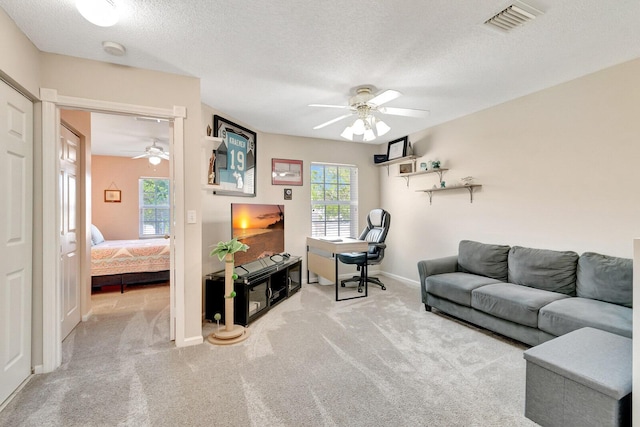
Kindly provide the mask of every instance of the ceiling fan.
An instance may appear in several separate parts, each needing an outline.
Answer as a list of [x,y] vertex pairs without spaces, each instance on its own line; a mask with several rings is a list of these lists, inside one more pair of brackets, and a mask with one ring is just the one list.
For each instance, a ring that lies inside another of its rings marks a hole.
[[391,107],[384,107],[383,105],[401,96],[400,92],[393,90],[385,90],[373,95],[374,87],[365,85],[354,88],[355,95],[351,96],[347,105],[310,104],[311,107],[317,107],[345,109],[350,111],[345,114],[314,127],[313,129],[320,129],[356,114],[357,116],[356,120],[342,132],[341,136],[352,141],[354,135],[363,135],[363,141],[370,141],[387,133],[391,128],[376,116],[376,114],[384,114],[400,116],[421,118],[429,116],[429,111],[425,110]]
[[162,147],[157,144],[157,140],[154,139],[152,145],[146,147],[144,153],[131,158],[133,159],[148,158],[150,163],[153,165],[159,165],[162,159],[169,160],[169,153],[164,151]]

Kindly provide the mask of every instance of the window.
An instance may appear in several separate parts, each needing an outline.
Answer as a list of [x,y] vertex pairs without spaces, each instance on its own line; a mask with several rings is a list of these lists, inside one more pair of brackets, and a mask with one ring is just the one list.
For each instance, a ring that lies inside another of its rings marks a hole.
[[139,223],[139,237],[160,237],[170,233],[169,179],[161,178],[139,178],[139,206],[140,210]]
[[311,172],[312,236],[330,236],[357,237],[359,233],[357,221],[358,221],[358,171],[356,166],[344,165],[311,163]]

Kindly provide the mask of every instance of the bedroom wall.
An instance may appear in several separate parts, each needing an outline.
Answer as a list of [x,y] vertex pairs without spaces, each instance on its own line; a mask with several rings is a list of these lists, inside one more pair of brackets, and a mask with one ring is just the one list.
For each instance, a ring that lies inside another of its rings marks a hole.
[[[230,204],[234,202],[243,203],[276,203],[285,205],[285,251],[295,255],[303,256],[303,269],[306,269],[306,237],[311,234],[311,212],[309,179],[311,162],[322,162],[358,165],[359,174],[359,229],[365,225],[368,212],[379,205],[379,175],[377,169],[372,167],[373,155],[378,147],[374,145],[279,135],[257,132],[258,179],[256,197],[238,197],[213,195],[211,191],[202,191],[203,222],[202,256],[203,274],[224,269],[223,264],[216,259],[209,257],[210,247],[222,240],[229,240],[231,236],[230,215]],[[271,185],[271,164],[272,158],[303,160],[303,186]],[[218,114],[229,120],[252,129],[252,127],[202,104],[202,130],[208,125],[213,126],[213,115]],[[291,188],[293,192],[292,200],[284,201],[283,188]]]
[[[416,264],[418,260],[456,254],[459,240],[470,239],[486,242],[581,252],[589,251],[632,258],[632,239],[640,234],[640,194],[636,188],[640,178],[638,136],[640,132],[640,60],[633,60],[426,130],[409,136],[421,161],[438,158],[448,170],[443,178],[449,185],[468,175],[474,176],[483,187],[476,193],[472,205],[466,190],[435,193],[430,207],[427,194],[414,191],[430,187],[438,180],[433,174],[413,177],[407,189],[404,179],[393,176],[387,178],[385,170],[379,170],[382,205],[391,211],[393,218],[383,270],[417,282],[418,276]],[[379,146],[379,152],[383,153],[387,146]],[[398,175],[396,165],[391,175]]]
[[[139,198],[138,189],[139,179],[143,177],[156,177],[169,178],[169,165],[168,161],[163,161],[157,166],[152,166],[147,159],[131,159],[127,157],[93,155],[92,160],[92,182],[91,187],[92,209],[92,222],[103,234],[106,240],[130,240],[139,238]],[[104,202],[104,193],[105,189],[120,189],[122,198],[122,203]]]

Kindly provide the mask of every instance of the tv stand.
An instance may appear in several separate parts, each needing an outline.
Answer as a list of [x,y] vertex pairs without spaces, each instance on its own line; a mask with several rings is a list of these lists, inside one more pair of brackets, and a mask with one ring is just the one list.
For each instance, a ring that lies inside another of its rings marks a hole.
[[[301,257],[284,254],[277,254],[270,257],[261,259],[235,267],[234,271],[239,276],[234,282],[234,290],[236,294],[234,301],[234,323],[245,326],[267,312],[273,307],[297,292],[301,287]],[[225,315],[224,302],[224,271],[220,271],[206,275],[205,290],[205,320],[214,321],[214,317],[218,312],[223,320]]]

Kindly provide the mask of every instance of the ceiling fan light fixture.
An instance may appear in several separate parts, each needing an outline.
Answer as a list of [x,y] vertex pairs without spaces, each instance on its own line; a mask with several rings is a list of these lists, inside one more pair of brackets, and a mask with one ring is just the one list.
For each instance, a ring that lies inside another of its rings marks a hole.
[[367,142],[375,140],[376,138],[375,134],[372,128],[368,128],[365,132],[363,137],[363,141]]
[[384,122],[382,120],[376,119],[376,125],[375,123],[376,132],[378,136],[382,136],[389,132],[391,128]]
[[352,125],[351,127],[354,135],[363,135],[366,129],[365,128],[365,123],[363,119],[358,118]]
[[109,27],[115,25],[118,21],[119,17],[114,2],[111,0],[76,0],[75,4],[77,9],[85,19],[95,25],[103,27]]
[[160,164],[162,160],[159,156],[150,156],[148,159],[149,163],[152,165],[156,166]]
[[341,134],[341,138],[342,137],[348,140],[353,141],[353,130],[351,126],[347,126]]

